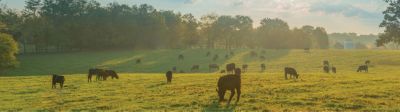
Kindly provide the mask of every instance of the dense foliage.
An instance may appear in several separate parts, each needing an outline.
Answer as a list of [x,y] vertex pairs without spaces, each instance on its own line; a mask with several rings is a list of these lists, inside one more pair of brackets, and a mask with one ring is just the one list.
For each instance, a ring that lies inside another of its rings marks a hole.
[[388,3],[389,3],[389,5],[385,11],[383,12],[384,16],[384,19],[380,25],[380,27],[386,28],[385,29],[384,33],[380,35],[378,40],[377,41],[377,46],[384,46],[384,45],[389,43],[393,43],[396,45],[400,45],[400,21],[399,23],[400,16],[400,12],[399,14],[400,8],[400,0],[383,0]]
[[253,20],[247,16],[238,15],[234,16],[209,14],[197,19],[191,14],[183,14],[171,11],[157,10],[153,7],[146,4],[129,6],[125,4],[120,4],[116,2],[103,6],[99,2],[92,0],[27,0],[24,10],[20,12],[4,8],[0,12],[0,20],[11,27],[9,31],[24,47],[24,52],[28,46],[38,52],[45,52],[50,49],[59,51],[75,49],[111,49],[130,48],[141,49],[174,48],[224,48],[228,49],[235,48],[274,48],[278,49],[299,48],[328,48],[328,37],[324,28],[319,27],[305,26],[301,28],[290,29],[289,25],[284,21],[280,19],[276,19],[266,18],[261,21],[259,27],[253,27]]
[[[6,69],[15,67],[18,63],[18,62],[15,56],[18,51],[18,47],[16,42],[11,35],[4,33],[0,32],[0,72],[1,72]],[[5,25],[1,23],[0,24],[0,30],[4,31],[5,29]]]

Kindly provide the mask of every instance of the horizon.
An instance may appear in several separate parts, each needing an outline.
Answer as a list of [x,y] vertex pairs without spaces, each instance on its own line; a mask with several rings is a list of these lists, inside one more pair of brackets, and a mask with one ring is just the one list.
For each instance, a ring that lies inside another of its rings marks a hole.
[[[251,17],[254,21],[254,27],[259,26],[260,19],[267,18],[279,18],[286,21],[290,26],[291,29],[305,25],[317,26],[324,27],[328,33],[346,33],[353,32],[362,35],[367,35],[372,34],[376,35],[383,32],[383,28],[380,28],[379,25],[383,19],[383,15],[382,13],[386,8],[386,3],[380,0],[353,0],[349,1],[341,0],[330,1],[326,0],[311,0],[307,1],[293,0],[275,0],[271,1],[257,0],[250,1],[238,0],[222,0],[218,1],[204,0],[167,0],[163,1],[149,0],[145,1],[141,0],[95,0],[102,4],[103,6],[109,3],[116,2],[130,5],[147,4],[151,5],[160,10],[171,10],[175,12],[186,13],[192,13],[197,19],[206,14],[215,13],[219,15],[242,15]],[[1,3],[12,9],[21,10],[25,7],[25,0],[2,0]]]

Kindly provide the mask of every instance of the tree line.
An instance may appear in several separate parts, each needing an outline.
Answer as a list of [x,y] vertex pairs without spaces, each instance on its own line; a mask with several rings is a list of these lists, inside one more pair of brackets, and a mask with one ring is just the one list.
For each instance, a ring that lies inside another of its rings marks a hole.
[[328,35],[323,27],[315,27],[307,25],[300,28],[296,28],[290,29],[289,24],[279,18],[266,18],[262,19],[259,26],[253,27],[253,21],[250,17],[241,15],[232,16],[225,15],[208,14],[196,19],[192,14],[184,14],[172,11],[157,10],[152,6],[147,4],[135,5],[131,6],[115,2],[103,6],[99,2],[92,0],[27,0],[23,11],[18,11],[3,7],[0,11],[0,21],[4,23],[8,26],[7,32],[12,35],[20,44],[22,52],[33,47],[35,52],[46,52],[50,50],[62,51],[75,50],[118,49],[160,49],[205,48],[222,48],[226,49],[241,48],[294,49],[314,48],[321,49],[325,49],[329,47]]

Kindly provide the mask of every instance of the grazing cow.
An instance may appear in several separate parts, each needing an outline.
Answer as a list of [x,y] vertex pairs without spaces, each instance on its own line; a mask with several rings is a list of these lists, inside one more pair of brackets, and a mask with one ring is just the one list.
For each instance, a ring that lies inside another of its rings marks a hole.
[[227,53],[225,56],[225,59],[228,59],[229,57],[229,55]]
[[260,56],[260,59],[264,61],[265,60],[266,60],[265,56]]
[[241,70],[238,68],[235,69],[235,74],[233,75],[225,75],[219,78],[218,83],[217,82],[218,88],[216,90],[218,94],[219,98],[219,102],[225,101],[224,97],[227,90],[230,90],[231,92],[231,94],[227,103],[229,105],[232,99],[235,94],[235,89],[237,93],[237,98],[236,102],[238,102],[240,98],[241,92]]
[[357,72],[363,72],[361,71],[368,72],[368,65],[362,65],[358,67]]
[[290,76],[291,79],[292,77],[297,79],[299,76],[299,75],[295,69],[290,67],[285,67],[284,71],[285,73],[285,79],[288,79],[287,75],[289,74]]
[[209,70],[211,73],[211,70],[219,70],[219,66],[216,64],[209,64]]
[[250,54],[251,57],[257,57],[257,53],[255,51],[251,51]]
[[226,71],[225,70],[221,70],[220,73],[226,73]]
[[247,72],[248,66],[249,65],[246,64],[242,65],[243,74],[245,72]]
[[103,77],[105,81],[109,75],[110,76],[111,76],[112,79],[116,78],[114,79],[119,79],[119,77],[117,73],[113,70],[105,70],[106,74],[107,72],[106,76]]
[[209,50],[206,55],[206,57],[210,56],[211,54],[211,52]]
[[235,63],[231,63],[226,65],[226,69],[227,73],[234,73],[234,71],[236,67],[235,68]]
[[370,60],[366,60],[365,63],[365,65],[369,65],[371,63]]
[[266,65],[265,64],[261,64],[261,71],[265,71],[266,69]]
[[217,60],[219,57],[217,54],[215,56],[214,54],[213,61],[217,61]]
[[332,72],[335,73],[336,73],[336,67],[333,66],[332,68]]
[[325,66],[329,66],[329,61],[325,60],[323,62],[324,67]]
[[184,57],[181,53],[178,57],[178,60],[184,60]]
[[177,71],[177,67],[175,65],[172,69],[172,72],[176,73]]
[[323,70],[325,73],[329,73],[330,71],[330,70],[329,66],[325,65],[324,64]]
[[98,80],[102,79],[102,75],[104,74],[103,71],[105,70],[95,68],[93,69],[89,69],[88,78],[88,82],[91,82],[92,80],[92,76],[95,75],[96,75],[96,80]]
[[167,83],[171,83],[172,79],[172,74],[173,76],[172,71],[167,71],[169,72],[166,72]]
[[60,87],[63,88],[63,85],[65,80],[64,76],[60,76],[60,75],[53,74],[52,77],[52,88],[56,88],[56,84],[59,83],[60,83]]
[[136,64],[140,64],[141,63],[141,59],[137,59],[136,62]]
[[200,68],[200,66],[198,65],[193,65],[191,69],[191,71],[199,70]]

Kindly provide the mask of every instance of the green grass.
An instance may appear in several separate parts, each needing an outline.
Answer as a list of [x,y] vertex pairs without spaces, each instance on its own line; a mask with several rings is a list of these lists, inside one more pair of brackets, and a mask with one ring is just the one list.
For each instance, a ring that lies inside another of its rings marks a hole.
[[[246,111],[400,111],[400,80],[398,68],[400,64],[400,52],[396,51],[361,50],[350,51],[338,50],[316,50],[308,54],[300,50],[267,50],[267,60],[261,61],[248,56],[249,50],[237,50],[235,56],[228,59],[223,59],[226,51],[220,50],[212,52],[219,52],[221,59],[217,62],[212,62],[210,57],[205,57],[206,50],[160,50],[156,51],[114,51],[79,53],[53,54],[24,56],[20,57],[21,63],[20,68],[7,72],[0,80],[0,110],[32,111],[49,110],[63,111],[94,110],[117,111]],[[221,64],[234,62],[240,65],[245,63],[250,65],[249,72],[242,75],[242,96],[240,102],[236,105],[227,106],[225,103],[217,104],[216,85],[218,78],[224,74],[217,73],[209,73],[205,66],[211,63]],[[86,75],[87,69],[94,66],[99,66],[117,70],[120,74],[121,79],[87,83]],[[192,64],[201,64],[201,73],[194,73],[174,74],[173,84],[165,84],[164,72],[175,66],[188,72]],[[59,73],[66,76],[65,89],[51,89],[50,78],[50,73]],[[300,80],[284,80],[282,72],[284,66],[290,66],[296,68],[300,74]],[[322,73],[322,60],[328,60],[339,69],[337,74],[328,74]],[[368,59],[372,64],[369,73],[355,73],[356,67]],[[262,73],[258,70],[261,63],[267,63],[267,71]],[[177,59],[177,54],[184,54],[186,59],[180,63]],[[135,64],[136,57],[143,57],[143,63],[139,65]]]

